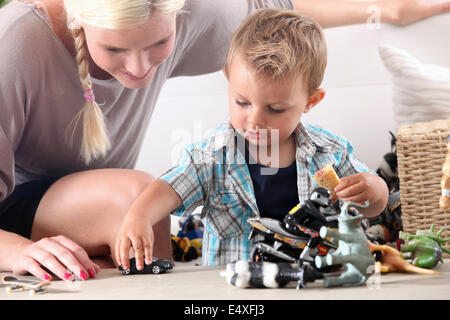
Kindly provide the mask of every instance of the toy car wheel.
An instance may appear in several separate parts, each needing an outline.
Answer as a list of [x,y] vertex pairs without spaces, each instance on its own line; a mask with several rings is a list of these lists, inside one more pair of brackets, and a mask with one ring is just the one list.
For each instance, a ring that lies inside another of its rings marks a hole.
[[130,274],[131,270],[129,269],[123,269],[122,271],[123,275],[126,275]]
[[157,274],[159,274],[161,272],[161,268],[157,265],[156,265],[152,267],[152,273]]

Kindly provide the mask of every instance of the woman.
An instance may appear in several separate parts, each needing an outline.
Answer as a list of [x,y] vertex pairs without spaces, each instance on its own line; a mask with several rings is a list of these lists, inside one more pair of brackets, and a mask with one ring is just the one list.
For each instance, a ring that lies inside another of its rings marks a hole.
[[[324,26],[363,23],[368,17],[366,9],[369,4],[334,0],[307,1],[275,0],[260,1],[252,0],[195,0],[63,0],[44,0],[34,3],[15,0],[0,10],[0,115],[0,270],[22,274],[28,272],[41,279],[51,279],[52,274],[61,279],[72,280],[76,277],[85,280],[96,275],[100,268],[93,257],[113,255],[116,234],[131,203],[154,179],[150,174],[133,170],[157,97],[164,82],[170,77],[201,74],[217,71],[223,66],[227,44],[233,32],[247,14],[263,6],[294,8],[314,17]],[[379,1],[383,22],[408,23],[448,9],[448,3],[440,6],[429,6],[423,1]],[[155,227],[154,257],[171,258],[170,220],[166,219]],[[333,16],[322,13],[333,12]]]

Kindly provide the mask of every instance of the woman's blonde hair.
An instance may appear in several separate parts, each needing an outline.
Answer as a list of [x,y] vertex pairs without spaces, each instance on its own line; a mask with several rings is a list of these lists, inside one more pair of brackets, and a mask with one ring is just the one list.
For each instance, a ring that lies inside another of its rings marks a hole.
[[269,75],[275,79],[289,79],[302,76],[307,86],[308,93],[310,94],[319,87],[322,82],[327,62],[327,51],[325,39],[322,29],[318,23],[311,19],[291,10],[273,9],[260,9],[245,19],[232,37],[226,58],[225,71],[228,72],[233,58],[239,52],[256,71]]
[[86,103],[70,124],[74,131],[80,118],[83,122],[83,135],[80,155],[87,164],[94,159],[105,155],[110,147],[110,141],[108,137],[104,116],[98,104],[96,103],[89,71],[89,64],[88,60],[89,54],[84,31],[82,24],[107,29],[127,29],[145,23],[152,12],[163,15],[178,14],[182,9],[186,0],[64,0],[64,6],[66,13],[68,27],[74,39],[79,76]]

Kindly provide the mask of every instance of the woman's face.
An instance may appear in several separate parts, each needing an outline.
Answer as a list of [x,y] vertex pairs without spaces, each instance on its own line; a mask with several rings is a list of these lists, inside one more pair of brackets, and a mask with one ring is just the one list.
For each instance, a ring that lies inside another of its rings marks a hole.
[[176,33],[176,15],[160,15],[152,13],[146,23],[133,28],[116,30],[104,29],[87,25],[83,26],[85,33],[88,48],[92,59],[97,66],[105,71],[115,78],[124,86],[131,89],[140,88],[144,87],[150,83],[158,67],[172,52],[174,45]]

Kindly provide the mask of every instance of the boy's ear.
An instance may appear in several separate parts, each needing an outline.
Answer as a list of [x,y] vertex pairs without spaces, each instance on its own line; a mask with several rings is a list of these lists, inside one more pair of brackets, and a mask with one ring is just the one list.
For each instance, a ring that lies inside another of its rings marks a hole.
[[306,113],[308,112],[315,106],[320,102],[322,101],[325,95],[325,90],[321,88],[317,88],[309,97],[305,109],[304,113]]

